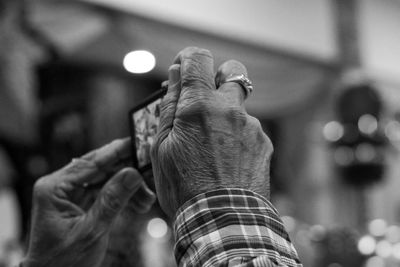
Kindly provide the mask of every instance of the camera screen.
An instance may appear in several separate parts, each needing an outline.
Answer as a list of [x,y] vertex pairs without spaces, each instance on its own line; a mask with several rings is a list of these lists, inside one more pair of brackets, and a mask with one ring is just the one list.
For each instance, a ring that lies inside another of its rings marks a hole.
[[133,120],[134,124],[135,136],[136,154],[138,162],[138,167],[141,168],[151,163],[150,153],[150,149],[155,139],[160,119],[160,104],[161,100],[160,98],[149,104],[143,108],[133,113]]

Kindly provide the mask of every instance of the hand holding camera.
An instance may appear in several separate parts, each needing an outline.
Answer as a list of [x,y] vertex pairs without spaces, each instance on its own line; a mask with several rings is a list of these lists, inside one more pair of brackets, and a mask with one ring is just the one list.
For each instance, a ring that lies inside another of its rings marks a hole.
[[252,190],[269,199],[269,172],[270,160],[273,150],[271,142],[263,131],[259,121],[255,118],[247,114],[243,104],[247,94],[243,87],[235,82],[224,82],[229,76],[242,74],[247,75],[245,67],[237,61],[229,61],[221,65],[215,78],[213,58],[209,51],[191,47],[180,52],[169,70],[168,91],[161,104],[161,117],[158,134],[152,149],[152,160],[156,189],[160,205],[167,214],[173,216],[178,208],[186,201],[199,194],[219,188],[240,188]]

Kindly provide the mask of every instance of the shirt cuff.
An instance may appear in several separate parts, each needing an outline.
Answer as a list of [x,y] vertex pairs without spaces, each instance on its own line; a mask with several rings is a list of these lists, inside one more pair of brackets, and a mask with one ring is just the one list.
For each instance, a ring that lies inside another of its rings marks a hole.
[[268,200],[260,195],[251,191],[242,189],[219,189],[198,195],[187,202],[178,210],[174,223],[175,245],[174,249],[176,260],[179,266],[211,266],[222,265],[231,266],[249,261],[259,257],[267,257],[270,262],[282,266],[301,266],[296,250],[293,246],[280,218],[276,210]]

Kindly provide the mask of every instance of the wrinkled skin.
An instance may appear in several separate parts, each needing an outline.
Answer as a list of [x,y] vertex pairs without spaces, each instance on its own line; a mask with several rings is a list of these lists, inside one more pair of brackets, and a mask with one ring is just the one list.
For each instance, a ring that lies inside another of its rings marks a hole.
[[[148,189],[139,173],[134,169],[125,167],[130,155],[129,140],[117,140],[99,149],[95,150],[72,162],[63,168],[38,180],[34,188],[33,205],[30,241],[27,256],[23,263],[23,267],[69,267],[73,266],[86,267],[96,267],[101,265],[108,246],[109,234],[113,224],[120,212],[129,205],[131,210],[141,213],[149,210],[155,199],[155,195]],[[95,184],[100,184],[99,189],[95,189]]]
[[269,198],[269,176],[270,160],[273,150],[272,145],[257,119],[247,114],[243,104],[246,96],[242,87],[236,83],[224,83],[217,88],[215,83],[233,74],[247,74],[246,68],[239,62],[231,60],[221,65],[215,78],[213,58],[209,51],[192,47],[180,51],[169,70],[168,91],[161,104],[161,119],[157,139],[152,148],[152,162],[157,194],[161,206],[166,213],[172,217],[180,206],[186,201],[199,194],[219,188],[241,188],[251,190]]

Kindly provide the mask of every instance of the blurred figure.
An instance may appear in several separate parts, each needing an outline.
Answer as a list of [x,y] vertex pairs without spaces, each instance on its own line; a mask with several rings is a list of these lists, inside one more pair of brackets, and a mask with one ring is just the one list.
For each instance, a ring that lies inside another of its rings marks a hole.
[[18,239],[23,239],[27,231],[26,224],[29,219],[31,203],[31,190],[35,178],[29,167],[32,159],[34,160],[37,151],[38,137],[38,104],[36,93],[35,67],[44,57],[44,51],[43,47],[47,46],[39,36],[28,24],[25,17],[25,2],[20,0],[16,1],[5,0],[0,2],[0,63],[1,67],[0,72],[0,112],[1,116],[0,123],[0,149],[9,163],[9,167],[13,170],[6,179],[8,183],[0,185],[12,188],[14,192],[10,191],[11,195],[16,193],[19,206],[14,211],[21,220],[18,225],[20,235]]

